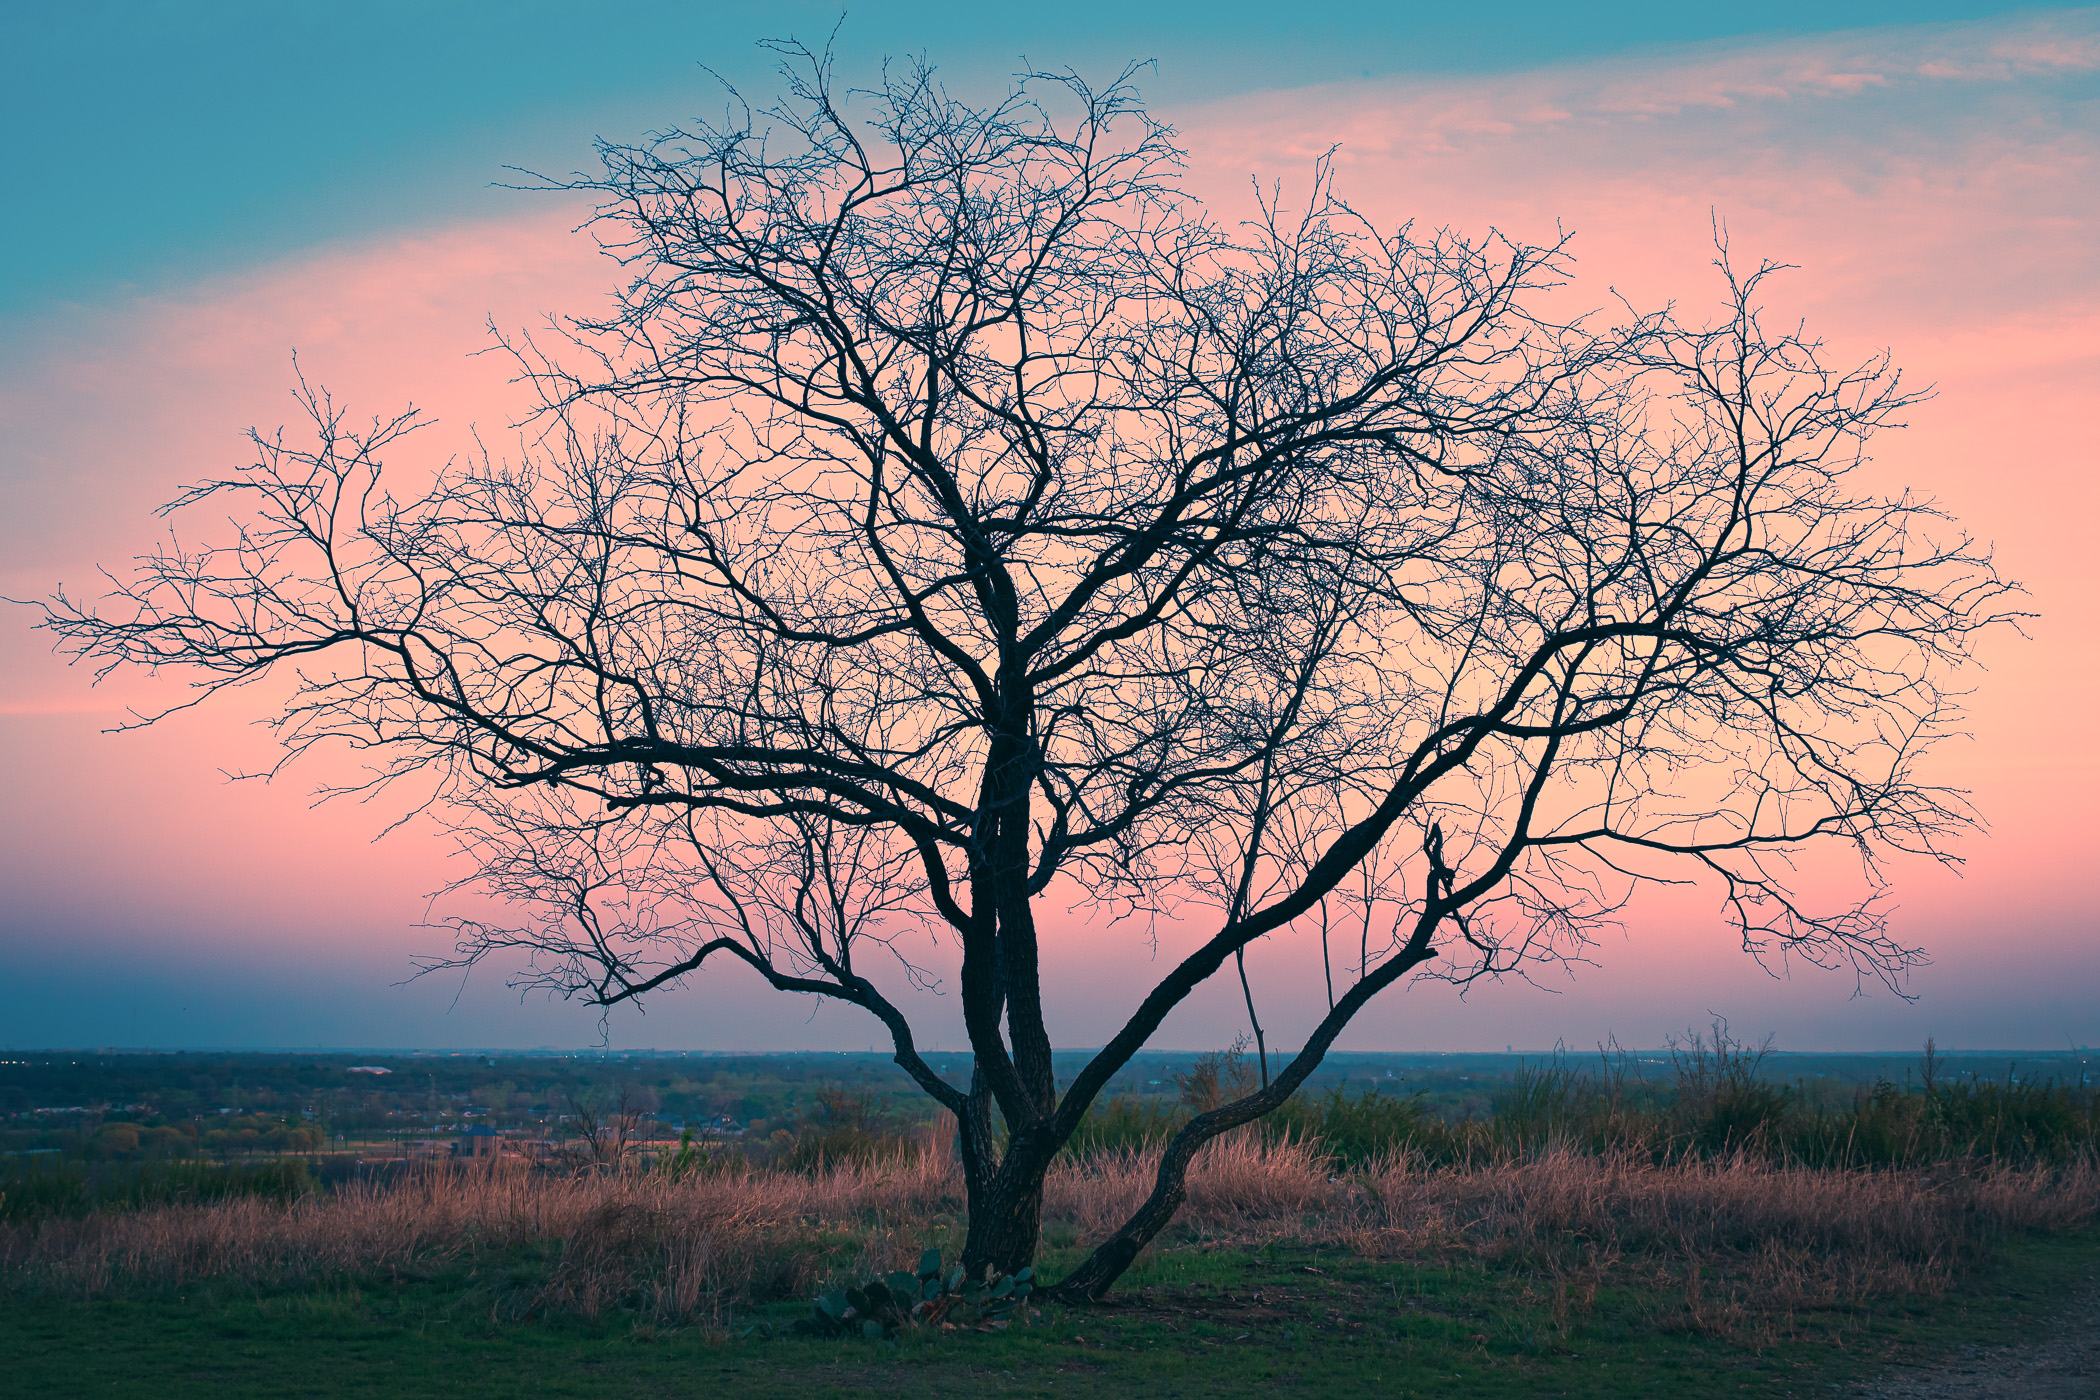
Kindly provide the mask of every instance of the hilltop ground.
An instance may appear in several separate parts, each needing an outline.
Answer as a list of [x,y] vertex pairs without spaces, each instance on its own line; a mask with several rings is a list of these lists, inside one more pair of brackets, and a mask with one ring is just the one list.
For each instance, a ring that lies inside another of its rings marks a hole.
[[[1649,1077],[1618,1062],[1503,1066],[1479,1105],[1467,1101],[1486,1065],[1448,1068],[1456,1100],[1355,1086],[1294,1104],[1272,1124],[1206,1150],[1177,1224],[1102,1307],[1029,1309],[1001,1331],[908,1329],[889,1342],[795,1336],[817,1293],[950,1249],[965,1222],[959,1176],[946,1137],[883,1106],[880,1093],[770,1066],[659,1072],[661,1096],[777,1095],[778,1128],[734,1141],[606,1155],[575,1129],[533,1162],[407,1162],[383,1174],[314,1175],[266,1138],[422,1135],[508,1103],[530,1133],[534,1104],[583,1100],[640,1067],[558,1065],[527,1094],[527,1065],[450,1064],[343,1087],[347,1065],[123,1064],[124,1092],[98,1094],[88,1065],[15,1063],[1,1080],[17,1143],[0,1176],[0,1393],[217,1400],[286,1396],[820,1397],[878,1393],[1114,1397],[1352,1396],[1587,1397],[1861,1396],[1884,1400],[2064,1400],[2092,1395],[2100,1345],[2100,1100],[2084,1074],[1951,1073],[1943,1060],[1829,1085],[1712,1041]],[[1234,1086],[1248,1068],[1225,1054],[1162,1070],[1173,1089],[1107,1104],[1051,1175],[1040,1269],[1054,1280],[1149,1190],[1159,1136]],[[22,1100],[36,1093],[91,1092],[54,1115]]]
[[[1239,1276],[1210,1286],[1154,1284],[1150,1296],[1102,1310],[1043,1310],[1021,1329],[884,1348],[864,1343],[726,1337],[699,1329],[648,1334],[628,1324],[502,1327],[465,1313],[440,1281],[282,1293],[202,1290],[148,1301],[42,1301],[0,1310],[0,1354],[8,1355],[4,1393],[177,1400],[246,1400],[250,1397],[642,1397],[835,1397],[892,1394],[1058,1397],[1429,1396],[1492,1400],[1547,1396],[1687,1400],[1705,1397],[1858,1395],[1880,1400],[2084,1400],[2094,1394],[2091,1332],[2100,1244],[2030,1246],[2009,1252],[2003,1270],[1949,1300],[1815,1321],[1793,1340],[1731,1341],[1680,1331],[1637,1331],[1641,1298],[1602,1299],[1596,1315],[1563,1338],[1541,1342],[1551,1318],[1454,1275],[1414,1270],[1405,1322],[1393,1325],[1393,1281],[1342,1264],[1205,1260],[1201,1272]],[[2036,1309],[2037,1296],[2081,1282],[2087,1290],[2069,1316]],[[1168,1256],[1159,1269],[1197,1272],[1196,1262]]]
[[[2040,1300],[2040,1335],[2006,1344],[1972,1340],[1955,1348],[1896,1355],[1883,1372],[1858,1390],[1868,1400],[2092,1400],[2100,1395],[2100,1268],[2095,1268],[2063,1302]],[[2015,1292],[2016,1301],[2031,1301]]]

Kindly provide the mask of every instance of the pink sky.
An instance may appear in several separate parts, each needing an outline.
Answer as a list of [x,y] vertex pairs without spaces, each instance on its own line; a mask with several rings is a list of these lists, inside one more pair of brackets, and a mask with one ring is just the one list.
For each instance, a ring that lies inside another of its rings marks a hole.
[[[1936,760],[1943,780],[1970,788],[1993,829],[1962,844],[1966,875],[1898,867],[1899,931],[1935,953],[1910,1005],[1811,970],[1774,982],[1732,947],[1706,894],[1645,902],[1572,985],[1405,990],[1373,1006],[1346,1043],[1359,1048],[1531,1048],[1604,1036],[1645,1044],[1714,1010],[1786,1047],[2014,1046],[2100,1042],[2100,942],[2086,892],[2095,860],[2093,699],[2100,639],[2097,455],[2086,419],[2100,386],[2100,130],[2095,127],[2100,18],[2089,13],[1668,52],[1473,81],[1349,83],[1170,112],[1193,150],[1192,185],[1228,216],[1242,210],[1248,174],[1302,189],[1315,155],[1339,142],[1339,188],[1370,215],[1539,239],[1574,230],[1581,302],[1712,304],[1710,220],[1724,219],[1738,254],[1801,264],[1776,294],[1847,358],[1890,346],[1908,373],[1941,388],[1905,433],[1877,443],[1876,482],[1935,494],[2030,587],[2031,640],[1998,638],[1974,681],[1972,739]],[[272,749],[236,704],[121,738],[96,732],[151,689],[129,677],[92,692],[18,625],[1,636],[0,722],[16,782],[5,816],[8,961],[25,972],[0,1009],[11,1043],[578,1044],[596,1036],[594,1013],[515,1002],[490,972],[467,986],[390,988],[432,936],[411,926],[446,873],[441,851],[414,827],[371,845],[388,811],[307,805],[321,769],[296,770],[272,787],[224,783],[219,770],[261,766]],[[61,581],[76,590],[150,541],[148,510],[173,487],[237,461],[242,428],[290,417],[290,357],[356,409],[390,413],[411,400],[443,420],[424,450],[459,450],[476,421],[499,447],[511,399],[496,361],[470,358],[488,316],[509,327],[592,306],[612,276],[557,209],[534,203],[512,221],[430,228],[329,248],[159,296],[14,326],[0,341],[0,420],[9,456],[0,593],[29,597]],[[763,993],[733,976],[615,1020],[615,1044],[724,1048],[862,1047],[871,1022]],[[1048,969],[1058,1043],[1098,1044],[1127,1009],[1100,987],[1131,988],[1154,971],[1150,946],[1076,927]],[[1291,949],[1262,945],[1249,962],[1278,978],[1263,1007],[1274,1043],[1295,1044],[1318,993]],[[1238,1029],[1237,989],[1219,988],[1168,1023],[1161,1044],[1220,1044]],[[960,1043],[951,997],[928,1016],[936,1040]]]

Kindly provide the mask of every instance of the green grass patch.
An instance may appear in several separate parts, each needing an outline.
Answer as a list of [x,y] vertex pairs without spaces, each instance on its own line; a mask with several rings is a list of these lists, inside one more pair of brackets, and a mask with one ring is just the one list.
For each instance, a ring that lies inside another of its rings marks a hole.
[[[1292,1395],[1502,1397],[1682,1397],[1810,1394],[1940,1350],[2033,1337],[2048,1327],[2053,1304],[2095,1284],[2100,1240],[2091,1235],[2004,1241],[1993,1264],[1943,1299],[1880,1299],[1723,1334],[1701,1329],[1681,1288],[1603,1287],[1593,1299],[1556,1301],[1536,1278],[1468,1262],[1445,1266],[1375,1262],[1282,1246],[1259,1250],[1176,1248],[1140,1261],[1118,1302],[1095,1309],[1040,1308],[1003,1331],[906,1335],[893,1345],[764,1336],[761,1320],[781,1330],[808,1305],[782,1304],[714,1326],[659,1331],[623,1315],[499,1322],[501,1298],[537,1273],[534,1258],[276,1291],[216,1281],[123,1300],[84,1302],[17,1294],[0,1313],[0,1344],[12,1393],[235,1400],[245,1397],[747,1396],[818,1397],[895,1393],[1105,1397]],[[1048,1257],[1043,1271],[1053,1278],[1067,1260]]]

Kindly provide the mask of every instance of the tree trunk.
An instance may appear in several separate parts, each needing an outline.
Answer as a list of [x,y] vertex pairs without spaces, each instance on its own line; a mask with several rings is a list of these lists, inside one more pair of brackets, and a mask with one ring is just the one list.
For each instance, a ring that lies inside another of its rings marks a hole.
[[[1255,1121],[1282,1105],[1319,1065],[1339,1033],[1371,998],[1416,966],[1438,955],[1428,942],[1449,908],[1434,899],[1435,887],[1407,947],[1358,983],[1331,1009],[1304,1046],[1276,1078],[1259,1091],[1194,1118],[1166,1145],[1152,1192],[1138,1211],[1071,1273],[1046,1292],[1064,1303],[1100,1300],[1146,1245],[1168,1225],[1186,1197],[1185,1176],[1199,1149],[1222,1133]],[[1441,870],[1441,855],[1431,852]]]
[[1205,1119],[1198,1118],[1174,1137],[1164,1151],[1152,1193],[1130,1219],[1094,1250],[1082,1264],[1049,1291],[1061,1302],[1097,1301],[1104,1297],[1119,1277],[1128,1269],[1142,1249],[1169,1224],[1186,1198],[1186,1171],[1203,1145],[1233,1124],[1198,1132]]
[[968,1200],[969,1222],[961,1261],[972,1274],[980,1273],[988,1263],[1004,1275],[1032,1265],[1039,1239],[1048,1159],[1037,1160],[1036,1153],[1014,1146],[994,1174]]

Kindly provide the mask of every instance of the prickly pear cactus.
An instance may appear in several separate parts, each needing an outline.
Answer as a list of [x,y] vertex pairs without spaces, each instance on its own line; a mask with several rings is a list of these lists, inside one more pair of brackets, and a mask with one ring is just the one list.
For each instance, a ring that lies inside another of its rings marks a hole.
[[1033,1290],[1031,1267],[1009,1276],[987,1266],[982,1277],[969,1277],[960,1264],[944,1268],[940,1251],[929,1249],[922,1255],[916,1274],[899,1270],[878,1279],[819,1295],[811,1317],[794,1324],[797,1334],[824,1337],[860,1336],[873,1340],[888,1340],[906,1329],[1003,1327]]

